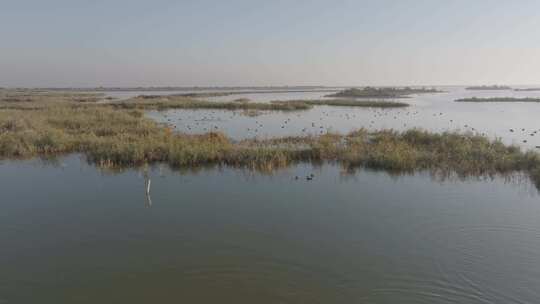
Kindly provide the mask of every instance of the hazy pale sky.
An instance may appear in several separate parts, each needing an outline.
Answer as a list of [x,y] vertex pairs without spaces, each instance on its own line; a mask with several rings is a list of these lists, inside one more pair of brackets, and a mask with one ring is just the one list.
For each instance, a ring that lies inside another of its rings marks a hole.
[[435,0],[401,1],[351,1],[251,0],[208,1],[156,0],[152,1],[130,0],[1,0],[0,5],[0,86],[74,86],[225,85],[348,85],[539,84],[540,80],[540,1]]

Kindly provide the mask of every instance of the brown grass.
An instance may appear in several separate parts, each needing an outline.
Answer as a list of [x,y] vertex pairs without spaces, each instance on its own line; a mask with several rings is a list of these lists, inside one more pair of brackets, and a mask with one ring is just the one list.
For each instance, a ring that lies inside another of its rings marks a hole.
[[71,153],[82,153],[91,162],[105,168],[141,166],[150,163],[165,163],[177,168],[193,168],[201,166],[234,166],[269,171],[300,162],[339,162],[347,169],[370,168],[399,173],[426,171],[442,175],[454,173],[460,176],[490,176],[501,174],[526,173],[540,188],[540,154],[529,151],[525,152],[514,146],[507,146],[498,141],[474,134],[446,133],[436,134],[420,130],[397,132],[390,130],[371,132],[362,129],[345,135],[331,133],[313,137],[292,137],[264,140],[250,139],[236,143],[220,132],[201,135],[192,135],[177,133],[167,127],[145,117],[143,112],[136,107],[130,108],[99,104],[50,102],[33,109],[0,109],[0,159],[21,159],[35,157],[51,157]]

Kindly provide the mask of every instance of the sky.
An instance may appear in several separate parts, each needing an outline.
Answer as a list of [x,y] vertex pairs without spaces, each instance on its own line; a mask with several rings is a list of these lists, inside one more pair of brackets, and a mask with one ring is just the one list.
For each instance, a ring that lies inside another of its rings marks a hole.
[[0,0],[0,87],[185,86],[249,86],[294,85],[360,86],[365,85],[421,85],[540,84],[540,1],[434,0],[369,1],[355,0],[288,0],[230,0],[226,1],[138,0]]

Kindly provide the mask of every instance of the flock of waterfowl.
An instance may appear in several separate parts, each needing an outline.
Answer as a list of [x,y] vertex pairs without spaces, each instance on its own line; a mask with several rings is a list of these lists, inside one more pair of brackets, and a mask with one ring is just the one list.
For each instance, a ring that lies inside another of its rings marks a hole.
[[[364,128],[369,130],[384,129],[391,129],[402,130],[410,128],[426,128],[425,123],[429,120],[432,125],[447,126],[441,131],[450,131],[457,130],[475,133],[483,136],[494,135],[492,131],[488,134],[484,127],[476,127],[470,123],[466,123],[454,113],[413,106],[405,109],[379,108],[369,108],[355,109],[343,107],[320,106],[308,111],[302,111],[287,113],[258,113],[261,115],[247,115],[241,111],[211,110],[167,111],[155,115],[158,121],[165,122],[177,131],[189,133],[200,133],[218,131],[228,134],[232,131],[239,137],[245,138],[260,137],[316,135],[331,132],[345,133],[355,129]],[[508,129],[507,133],[512,140],[525,144],[532,144],[531,139],[537,135],[540,129],[534,129],[522,127]],[[506,136],[498,131],[497,136]],[[540,149],[540,145],[532,146]]]

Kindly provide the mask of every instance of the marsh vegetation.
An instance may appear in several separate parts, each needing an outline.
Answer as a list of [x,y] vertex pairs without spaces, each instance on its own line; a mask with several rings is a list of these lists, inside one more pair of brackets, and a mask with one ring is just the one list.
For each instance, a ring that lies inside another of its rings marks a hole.
[[229,91],[205,92],[191,92],[187,93],[173,94],[174,96],[197,98],[222,97],[236,95],[261,94],[282,93],[300,93],[311,92],[309,93],[318,92],[336,92],[336,89],[332,89],[321,87],[308,88],[304,87],[289,87],[281,88],[279,87],[274,89],[270,88],[266,88],[255,90],[246,90],[244,87],[244,90],[230,91],[231,88],[228,87]]
[[498,85],[484,85],[480,86],[471,86],[466,88],[466,90],[512,90],[512,88],[508,86]]
[[333,94],[327,95],[327,97],[334,97],[365,98],[403,98],[413,94],[439,93],[440,91],[434,88],[417,88],[405,87],[401,88],[389,87],[383,87],[379,88],[371,87],[366,87],[361,89],[357,88],[353,88],[344,90]]
[[361,107],[386,108],[397,107],[408,107],[406,103],[390,101],[380,101],[345,99],[296,100],[280,101],[274,101],[267,103],[252,102],[248,99],[240,98],[233,101],[208,101],[196,99],[188,97],[174,95],[164,96],[145,96],[143,95],[123,102],[111,103],[115,107],[129,109],[153,109],[157,110],[176,109],[214,109],[237,110],[279,111],[289,111],[306,110],[319,105],[338,106]]
[[222,133],[212,132],[200,135],[193,135],[176,132],[170,128],[145,117],[143,110],[154,107],[152,103],[139,107],[138,103],[117,103],[105,104],[70,102],[51,102],[29,108],[26,104],[39,104],[39,102],[25,102],[22,108],[3,108],[0,112],[0,158],[52,157],[69,153],[79,153],[85,155],[90,162],[106,168],[140,166],[150,163],[165,163],[175,167],[220,166],[224,165],[269,171],[301,162],[338,162],[348,169],[365,167],[403,173],[427,170],[437,174],[447,174],[456,173],[461,176],[487,176],[498,174],[527,173],[540,187],[540,154],[533,152],[525,152],[514,146],[506,146],[502,142],[471,133],[448,132],[437,134],[419,130],[411,130],[400,132],[390,130],[370,131],[362,129],[346,134],[325,133],[319,136],[288,137],[262,140],[256,139],[233,141]]
[[110,104],[115,108],[128,109],[151,110],[184,109],[210,109],[233,110],[247,110],[270,111],[291,111],[306,110],[312,108],[308,104],[300,102],[283,102],[263,103],[251,102],[245,99],[239,99],[232,101],[208,101],[196,99],[189,97],[167,95],[169,96],[144,96],[144,95],[124,101]]
[[240,86],[242,87],[228,86],[224,87],[220,86],[141,86],[139,87],[84,87],[86,88],[68,87],[62,88],[60,87],[40,88],[41,91],[54,92],[58,92],[62,93],[67,92],[77,93],[86,92],[139,92],[143,91],[148,92],[170,92],[183,91],[190,92],[184,94],[191,94],[191,92],[198,92],[202,94],[209,92],[226,92],[228,91],[232,93],[253,92],[259,92],[263,91],[268,92],[301,92],[324,91],[335,91],[335,89],[323,86]]
[[25,90],[0,90],[0,108],[32,108],[45,107],[53,104],[64,103],[94,103],[105,99],[105,95],[101,93],[69,92],[56,92],[40,90]]

